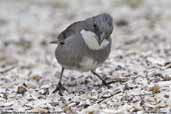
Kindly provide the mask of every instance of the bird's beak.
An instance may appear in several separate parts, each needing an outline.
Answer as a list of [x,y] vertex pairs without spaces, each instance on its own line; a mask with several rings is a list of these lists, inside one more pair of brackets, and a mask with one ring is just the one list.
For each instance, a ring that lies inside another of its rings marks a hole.
[[99,37],[98,44],[101,45],[101,44],[105,38],[106,34],[104,33],[100,34]]

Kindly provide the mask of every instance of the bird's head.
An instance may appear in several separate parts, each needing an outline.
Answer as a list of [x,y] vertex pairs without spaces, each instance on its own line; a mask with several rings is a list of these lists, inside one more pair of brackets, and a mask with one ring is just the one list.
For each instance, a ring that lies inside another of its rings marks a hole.
[[104,13],[99,15],[98,15],[94,17],[93,18],[93,23],[92,27],[93,25],[93,30],[96,34],[98,37],[97,37],[98,39],[97,40],[100,46],[101,44],[102,43],[104,39],[106,39],[110,38],[110,36],[113,30],[113,20],[111,16],[108,14]]

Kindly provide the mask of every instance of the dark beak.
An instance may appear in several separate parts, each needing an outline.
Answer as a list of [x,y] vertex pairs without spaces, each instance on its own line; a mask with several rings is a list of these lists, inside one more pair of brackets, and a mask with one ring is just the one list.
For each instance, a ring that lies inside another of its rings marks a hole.
[[99,38],[98,43],[100,46],[101,44],[105,38],[106,36],[106,34],[104,33],[102,33],[98,35]]

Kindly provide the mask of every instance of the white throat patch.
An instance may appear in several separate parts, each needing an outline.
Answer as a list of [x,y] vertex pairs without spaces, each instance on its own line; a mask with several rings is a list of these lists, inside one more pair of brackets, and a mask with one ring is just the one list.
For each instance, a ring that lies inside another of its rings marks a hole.
[[81,33],[82,37],[85,42],[86,46],[87,45],[89,49],[95,50],[99,50],[105,48],[109,43],[109,41],[105,39],[103,41],[101,44],[102,45],[99,45],[97,40],[95,39],[97,38],[96,34],[90,31],[83,30],[79,33]]

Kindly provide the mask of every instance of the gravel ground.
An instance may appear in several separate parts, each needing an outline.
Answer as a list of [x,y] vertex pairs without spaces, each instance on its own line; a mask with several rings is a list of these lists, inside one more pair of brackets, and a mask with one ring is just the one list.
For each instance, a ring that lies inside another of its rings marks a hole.
[[[158,114],[171,114],[171,37],[171,1],[169,0],[87,0],[83,1],[79,0],[0,0],[0,86],[0,111],[17,112],[43,112],[41,113],[55,112],[58,114],[143,114],[147,113]],[[68,90],[63,93],[63,96],[58,95],[58,93],[53,94],[52,92],[57,83],[61,67],[56,61],[54,54],[55,47],[57,46],[49,44],[50,41],[56,38],[60,31],[73,22],[79,20],[95,15],[102,12],[108,12],[114,17],[114,31],[112,35],[113,43],[113,47],[112,52],[109,58],[102,66],[97,69],[97,72],[102,75],[108,81],[114,80],[110,88],[100,86],[102,82],[90,73],[82,73],[75,71],[66,71],[64,74],[63,81],[64,85]]]

